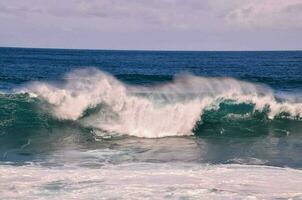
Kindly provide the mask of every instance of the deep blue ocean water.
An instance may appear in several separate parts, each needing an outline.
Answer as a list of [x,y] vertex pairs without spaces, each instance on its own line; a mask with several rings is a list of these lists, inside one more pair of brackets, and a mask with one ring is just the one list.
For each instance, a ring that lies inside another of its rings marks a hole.
[[1,90],[10,89],[27,81],[40,80],[57,80],[66,73],[79,68],[95,67],[112,74],[124,81],[137,84],[148,83],[170,80],[173,75],[181,73],[190,73],[195,75],[212,77],[221,76],[233,77],[244,80],[263,83],[267,84],[276,89],[288,91],[301,90],[302,70],[302,51],[285,51],[229,52],[225,51],[217,52],[208,52],[146,51],[119,51],[97,50],[74,50],[52,49],[33,49],[11,48],[0,48],[1,68]]
[[[210,165],[215,167],[220,165],[265,166],[301,170],[302,166],[302,51],[277,51],[231,52],[225,51],[217,52],[203,51],[199,52],[165,51],[125,51],[0,48],[0,163],[3,177],[7,166],[35,164],[48,167],[73,166],[94,169],[109,165],[118,165],[141,163],[148,165],[185,163],[199,166]],[[59,181],[43,190],[65,191]]]

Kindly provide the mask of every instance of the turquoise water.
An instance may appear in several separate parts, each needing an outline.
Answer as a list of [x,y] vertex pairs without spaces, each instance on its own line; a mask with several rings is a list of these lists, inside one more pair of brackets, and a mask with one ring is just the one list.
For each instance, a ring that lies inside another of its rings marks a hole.
[[[248,196],[252,198],[285,198],[294,197],[301,198],[301,184],[302,150],[302,51],[251,52],[181,52],[147,51],[112,51],[0,48],[0,178],[0,190],[7,199],[38,198],[73,198],[75,194],[80,199],[86,197],[92,199],[98,198],[95,193],[103,194],[103,198],[198,198],[202,196],[209,198],[240,198]],[[248,178],[244,183],[238,178],[241,174]],[[279,183],[286,183],[287,187],[278,187]],[[42,176],[48,176],[44,181],[38,178]],[[126,192],[119,195],[114,190]],[[230,182],[223,182],[225,176]],[[127,181],[129,188],[123,187]],[[25,176],[32,177],[29,181]],[[149,186],[140,187],[136,184]]]

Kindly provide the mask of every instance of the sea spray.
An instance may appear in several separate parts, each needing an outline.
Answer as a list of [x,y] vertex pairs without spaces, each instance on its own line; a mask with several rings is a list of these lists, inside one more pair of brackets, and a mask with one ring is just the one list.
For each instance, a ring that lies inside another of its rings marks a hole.
[[[208,78],[189,75],[181,75],[175,76],[172,82],[168,83],[150,86],[137,86],[124,84],[111,75],[93,68],[72,71],[64,77],[64,83],[58,84],[52,84],[44,82],[34,82],[23,88],[20,92],[26,92],[47,102],[46,109],[54,116],[60,119],[69,120],[78,120],[84,126],[94,127],[109,132],[114,132],[136,136],[149,138],[169,136],[191,135],[193,129],[197,122],[202,121],[202,115],[205,110],[212,109],[218,109],[220,103],[226,100],[230,100],[236,103],[241,103],[254,104],[254,110],[262,110],[268,107],[268,117],[272,119],[277,115],[281,113],[286,113],[293,117],[299,117],[302,113],[302,104],[299,99],[288,101],[285,99],[277,99],[273,90],[266,86],[237,80],[232,78]],[[99,107],[89,115],[84,116],[86,109]]]

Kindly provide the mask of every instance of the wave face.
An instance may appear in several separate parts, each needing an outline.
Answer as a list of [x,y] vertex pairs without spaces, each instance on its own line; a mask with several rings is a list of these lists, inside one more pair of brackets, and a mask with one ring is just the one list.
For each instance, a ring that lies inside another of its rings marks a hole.
[[[230,105],[225,111],[230,112],[226,115],[229,119],[244,118],[250,116],[255,117],[255,114],[262,113],[268,119],[281,118],[300,119],[302,112],[302,101],[298,97],[290,96],[279,97],[275,95],[273,90],[266,86],[237,80],[232,78],[208,78],[189,75],[181,75],[175,76],[171,82],[149,86],[139,86],[124,84],[111,75],[93,68],[73,71],[65,76],[63,82],[57,83],[37,82],[33,82],[16,91],[16,93],[28,93],[32,99],[38,99],[41,112],[46,113],[57,119],[64,121],[75,121],[83,127],[87,127],[97,129],[110,133],[116,133],[149,138],[172,136],[192,135],[196,131],[200,131],[200,126],[210,113],[220,110],[222,105]],[[228,111],[233,105],[237,105],[237,111]],[[245,105],[249,108],[239,108]]]

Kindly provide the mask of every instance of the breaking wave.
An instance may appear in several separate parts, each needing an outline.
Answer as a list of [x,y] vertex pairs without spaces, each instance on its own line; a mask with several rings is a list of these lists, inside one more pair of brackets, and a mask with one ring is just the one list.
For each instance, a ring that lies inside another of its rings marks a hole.
[[149,86],[142,86],[126,84],[118,80],[113,76],[93,68],[73,71],[65,76],[62,82],[58,83],[36,82],[32,82],[15,92],[30,95],[31,99],[39,99],[42,103],[39,104],[39,109],[60,120],[77,121],[81,126],[98,129],[110,133],[118,133],[141,137],[152,138],[170,136],[192,135],[198,124],[202,124],[205,116],[207,112],[212,111],[219,110],[223,104],[236,105],[250,105],[248,111],[238,113],[230,111],[227,116],[233,119],[246,117],[254,112],[264,113],[268,119],[273,119],[277,117],[283,117],[293,119],[299,119],[302,115],[302,101],[298,97],[292,96],[288,96],[278,97],[270,87],[266,86],[242,81],[231,78],[213,78],[201,77],[190,75],[176,75],[171,82]]

